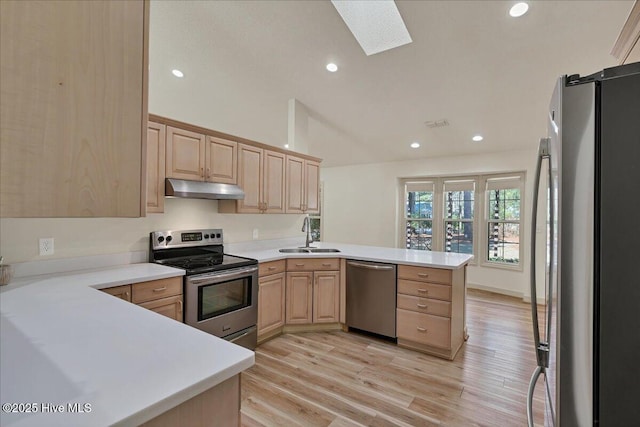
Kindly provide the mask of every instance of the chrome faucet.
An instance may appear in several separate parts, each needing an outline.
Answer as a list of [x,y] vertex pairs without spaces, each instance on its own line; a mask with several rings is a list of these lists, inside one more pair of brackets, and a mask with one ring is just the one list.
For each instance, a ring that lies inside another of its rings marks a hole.
[[310,244],[314,241],[313,240],[311,236],[311,233],[310,218],[308,214],[304,219],[302,229],[301,231],[307,233],[306,238],[305,248],[311,248]]

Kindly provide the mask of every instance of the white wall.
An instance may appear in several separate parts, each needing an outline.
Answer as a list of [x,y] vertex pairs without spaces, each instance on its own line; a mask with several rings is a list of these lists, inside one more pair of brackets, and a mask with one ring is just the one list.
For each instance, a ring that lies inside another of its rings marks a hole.
[[[150,232],[154,230],[204,228],[223,228],[225,243],[247,241],[252,240],[253,228],[259,229],[259,239],[270,239],[288,237],[300,237],[301,245],[304,241],[304,235],[300,232],[303,216],[286,214],[217,214],[217,201],[167,198],[165,202],[165,214],[150,214],[144,218],[4,218],[0,219],[0,251],[6,263],[63,258],[144,250],[148,249]],[[40,257],[38,253],[38,240],[42,237],[54,237],[55,255]]]
[[526,171],[524,203],[525,207],[524,226],[524,267],[521,272],[489,267],[470,266],[468,270],[468,281],[470,286],[480,287],[526,298],[530,295],[529,286],[529,233],[531,221],[530,212],[536,154],[535,150],[527,150],[467,156],[446,157],[396,162],[326,168],[320,169],[324,183],[323,240],[327,241],[391,247],[398,247],[399,228],[398,223],[399,178],[521,171]]

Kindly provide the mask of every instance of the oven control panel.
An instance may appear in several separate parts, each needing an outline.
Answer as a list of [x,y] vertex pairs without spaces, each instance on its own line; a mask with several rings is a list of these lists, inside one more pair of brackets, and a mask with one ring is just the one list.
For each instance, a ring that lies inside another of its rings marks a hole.
[[157,231],[150,233],[151,247],[155,250],[159,249],[213,245],[223,245],[223,233],[222,229],[197,229],[195,230],[177,230]]

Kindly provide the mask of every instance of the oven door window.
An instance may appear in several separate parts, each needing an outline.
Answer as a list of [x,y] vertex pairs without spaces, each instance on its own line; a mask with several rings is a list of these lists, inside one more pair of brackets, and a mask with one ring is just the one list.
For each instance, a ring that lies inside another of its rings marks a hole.
[[251,278],[245,277],[224,282],[200,286],[198,289],[198,322],[247,307],[251,305]]

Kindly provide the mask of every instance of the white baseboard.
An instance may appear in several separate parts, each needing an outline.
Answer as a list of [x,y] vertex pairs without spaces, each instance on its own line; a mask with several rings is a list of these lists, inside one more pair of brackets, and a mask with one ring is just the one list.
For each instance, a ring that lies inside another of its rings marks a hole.
[[[509,290],[497,287],[468,282],[467,283],[467,288],[476,289],[482,290],[494,293],[520,298],[526,303],[529,303],[531,300],[530,296],[526,295],[526,296],[521,292]],[[544,304],[545,301],[544,298],[537,298],[537,304]]]

